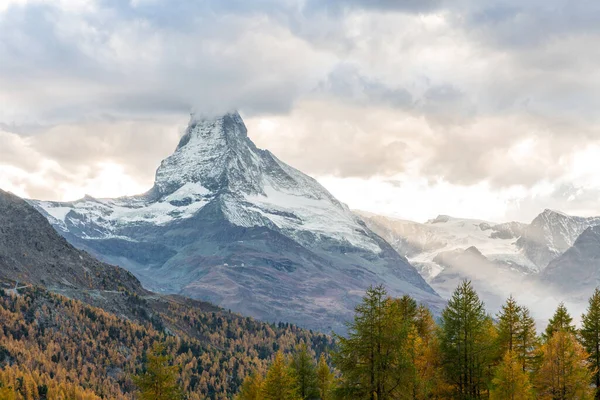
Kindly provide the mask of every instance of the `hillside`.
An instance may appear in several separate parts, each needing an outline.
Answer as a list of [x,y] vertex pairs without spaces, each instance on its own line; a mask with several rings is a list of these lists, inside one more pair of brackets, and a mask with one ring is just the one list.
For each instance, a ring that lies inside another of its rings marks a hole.
[[[51,394],[65,392],[78,399],[133,399],[135,389],[131,377],[142,370],[147,350],[156,342],[164,343],[175,364],[181,367],[180,382],[190,399],[226,399],[236,392],[246,374],[254,368],[262,370],[277,350],[289,351],[301,342],[305,342],[318,353],[326,351],[331,343],[327,336],[319,335],[288,325],[270,325],[214,308],[206,310],[176,301],[163,301],[154,305],[152,300],[136,299],[142,309],[152,308],[155,313],[152,323],[136,323],[79,301],[70,299],[38,287],[20,289],[21,295],[10,294],[0,289],[0,370],[0,382],[17,384],[17,378],[22,378],[29,390],[37,392],[38,387],[45,385]],[[86,390],[89,397],[82,397]]]
[[[157,295],[144,289],[132,274],[118,267],[105,264],[72,246],[53,229],[45,218],[23,200],[6,192],[0,193],[0,331],[0,382],[13,381],[20,377],[34,388],[46,385],[51,393],[64,389],[66,398],[94,399],[99,398],[132,399],[134,387],[130,378],[142,368],[146,352],[155,341],[165,343],[178,364],[184,367],[180,381],[191,399],[226,398],[235,392],[250,368],[262,368],[278,349],[288,351],[301,341],[319,353],[327,350],[331,343],[330,338],[286,324],[271,325],[238,315],[210,304],[181,297]],[[21,288],[13,290],[17,279]]]

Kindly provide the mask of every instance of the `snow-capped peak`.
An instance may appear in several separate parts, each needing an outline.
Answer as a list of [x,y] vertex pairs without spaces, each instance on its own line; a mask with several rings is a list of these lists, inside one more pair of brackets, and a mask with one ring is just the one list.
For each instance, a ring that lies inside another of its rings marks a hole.
[[163,161],[156,172],[155,184],[152,193],[160,197],[174,192],[187,183],[198,183],[214,193],[229,189],[231,185],[245,192],[254,193],[260,190],[259,179],[259,151],[247,137],[247,130],[239,114],[236,112],[217,117],[202,118],[192,115],[190,122],[174,153]]
[[116,199],[86,199],[70,204],[40,202],[39,206],[66,232],[73,231],[73,225],[90,225],[79,220],[91,220],[98,226],[93,230],[87,228],[81,235],[86,237],[103,238],[123,235],[119,232],[129,223],[165,225],[173,221],[190,218],[210,203],[216,204],[230,223],[245,227],[261,226],[275,229],[306,246],[318,240],[335,240],[341,243],[377,253],[381,252],[381,247],[349,209],[335,198],[314,179],[280,161],[269,151],[258,149],[248,137],[246,127],[238,112],[233,112],[218,117],[202,118],[192,115],[189,124],[174,153],[162,161],[157,171],[154,187],[145,195]]

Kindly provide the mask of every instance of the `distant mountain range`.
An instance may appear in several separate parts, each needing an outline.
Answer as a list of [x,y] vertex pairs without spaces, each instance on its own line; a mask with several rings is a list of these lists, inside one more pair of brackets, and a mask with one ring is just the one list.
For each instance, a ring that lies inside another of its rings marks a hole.
[[441,215],[434,219],[423,223],[403,220],[357,211],[370,228],[389,242],[401,255],[405,255],[434,289],[443,297],[447,298],[460,280],[471,279],[490,307],[497,308],[509,294],[518,294],[524,291],[546,291],[565,298],[586,299],[600,281],[600,217],[589,218],[570,216],[558,211],[545,210],[529,224],[514,222],[498,224],[482,220],[464,219]]
[[153,188],[145,194],[115,199],[96,199],[89,196],[74,202],[65,203],[38,201],[30,201],[68,241],[107,262],[119,265],[133,272],[148,288],[158,292],[182,294],[269,321],[287,321],[324,331],[341,331],[368,286],[384,283],[392,295],[408,294],[438,310],[444,302],[409,262],[315,180],[282,162],[268,151],[257,148],[248,137],[244,123],[236,112],[215,118],[192,118],[175,152],[160,164]]

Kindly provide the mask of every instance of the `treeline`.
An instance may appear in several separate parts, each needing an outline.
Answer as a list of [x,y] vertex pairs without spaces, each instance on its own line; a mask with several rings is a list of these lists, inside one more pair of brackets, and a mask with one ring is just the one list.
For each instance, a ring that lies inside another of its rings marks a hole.
[[[173,301],[162,301],[151,309],[148,323],[136,323],[79,301],[49,292],[41,288],[32,287],[21,291],[20,295],[10,294],[0,290],[0,399],[50,400],[125,399],[142,398],[145,374],[156,369],[156,363],[169,361],[160,371],[175,371],[175,384],[184,399],[232,399],[250,370],[264,370],[278,350],[287,353],[304,342],[315,354],[325,352],[332,346],[332,339],[326,335],[315,333],[287,324],[268,324],[222,310],[206,311]],[[152,350],[158,347],[160,355]]]
[[337,348],[331,356],[333,373],[323,357],[317,363],[303,347],[287,358],[279,352],[267,370],[255,370],[245,381],[237,396],[237,400],[283,400],[336,399],[379,400],[405,399],[416,400],[434,399],[553,400],[582,400],[600,398],[600,291],[596,290],[590,299],[587,311],[582,317],[582,329],[576,329],[564,304],[560,304],[542,335],[538,336],[530,311],[510,297],[495,317],[488,315],[482,302],[470,282],[464,281],[457,287],[437,323],[428,309],[407,296],[398,299],[389,297],[383,287],[370,288],[357,308],[346,337],[337,336]]

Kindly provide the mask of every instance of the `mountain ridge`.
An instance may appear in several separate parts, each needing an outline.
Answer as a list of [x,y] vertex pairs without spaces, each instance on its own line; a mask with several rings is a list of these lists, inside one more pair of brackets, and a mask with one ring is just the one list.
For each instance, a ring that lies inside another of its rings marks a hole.
[[322,330],[342,329],[367,287],[385,282],[393,295],[409,294],[439,310],[443,302],[407,260],[376,234],[314,179],[282,162],[269,151],[258,149],[247,136],[247,131],[239,114],[233,113],[213,119],[192,119],[174,153],[163,161],[157,169],[155,186],[145,194],[114,199],[85,199],[68,203],[32,201],[64,237],[76,246],[87,250],[104,261],[120,265],[132,271],[151,289],[165,293],[178,293],[212,302],[245,314],[272,321],[288,321]]

